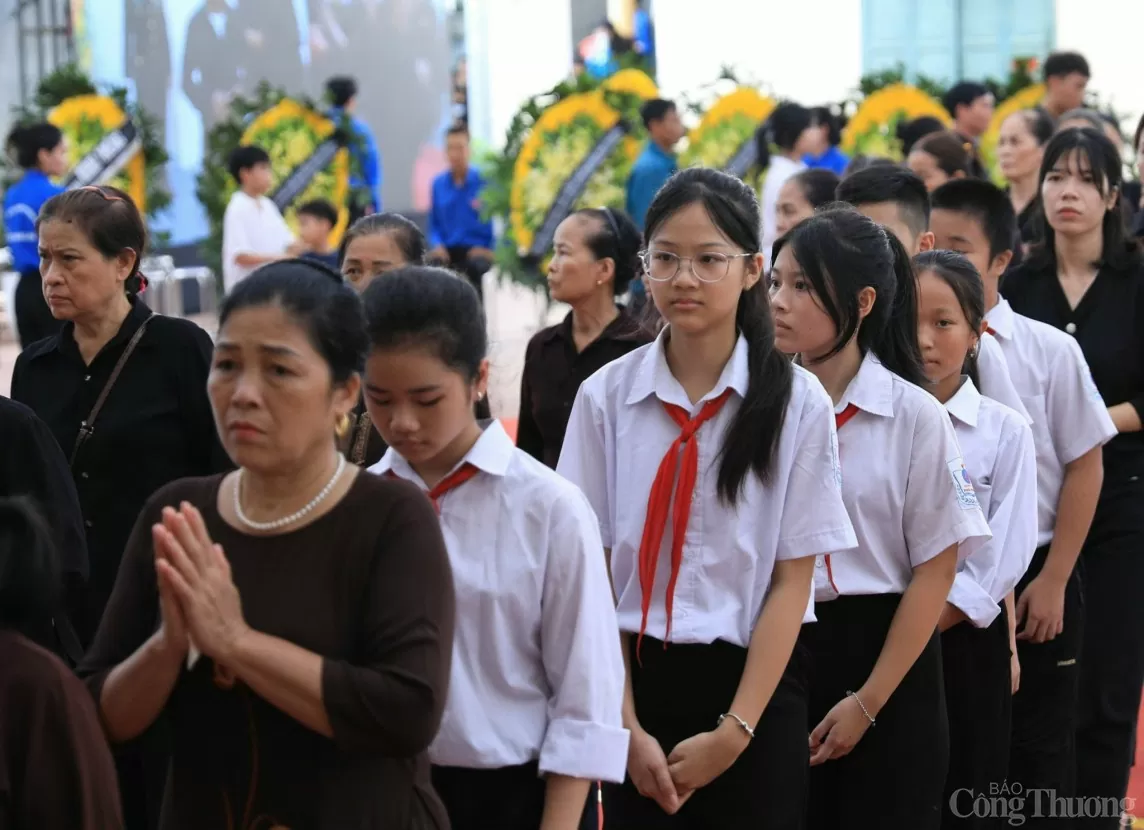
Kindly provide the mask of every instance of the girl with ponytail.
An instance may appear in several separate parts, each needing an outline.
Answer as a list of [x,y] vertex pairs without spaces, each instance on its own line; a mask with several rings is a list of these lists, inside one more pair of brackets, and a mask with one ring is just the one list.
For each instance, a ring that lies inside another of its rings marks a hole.
[[1030,564],[1037,545],[1037,464],[1032,430],[1021,414],[979,393],[975,360],[985,325],[985,294],[982,278],[972,263],[960,253],[940,249],[919,254],[914,261],[918,279],[919,339],[931,391],[948,411],[972,481],[981,485],[976,491],[993,536],[961,562],[939,620],[950,736],[950,761],[942,806],[947,826],[962,826],[966,792],[988,792],[991,782],[1006,780],[1009,768],[1012,698],[1018,684],[1019,670],[1016,655],[1014,589]]
[[810,594],[815,555],[851,549],[856,542],[838,487],[833,418],[829,398],[815,377],[779,352],[762,277],[758,203],[751,189],[734,177],[706,168],[680,171],[659,191],[648,212],[642,258],[650,295],[666,324],[654,341],[608,364],[582,384],[571,413],[557,471],[580,487],[595,510],[609,562],[625,659],[624,726],[632,733],[625,783],[603,786],[603,807],[609,829],[800,827],[804,818],[808,756],[802,652],[796,645]]
[[820,129],[811,110],[793,102],[784,102],[776,108],[756,133],[757,167],[766,172],[761,198],[762,230],[762,249],[765,264],[769,264],[771,248],[777,238],[777,207],[780,191],[787,180],[807,168],[803,156],[821,154],[828,149],[824,131]]
[[825,555],[816,563],[814,588],[816,622],[804,630],[813,668],[809,681],[810,769],[809,830],[834,830],[856,814],[872,827],[939,828],[949,749],[940,646],[936,628],[954,579],[959,547],[991,536],[966,472],[948,414],[921,386],[927,382],[918,344],[917,289],[910,261],[897,236],[850,208],[829,208],[802,222],[777,243],[769,287],[778,347],[819,378],[834,401],[843,497],[858,538],[858,549],[844,556]]

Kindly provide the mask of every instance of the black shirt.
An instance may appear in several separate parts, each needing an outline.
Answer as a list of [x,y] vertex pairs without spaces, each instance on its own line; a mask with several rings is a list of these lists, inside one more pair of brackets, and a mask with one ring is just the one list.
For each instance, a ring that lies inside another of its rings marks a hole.
[[[1002,291],[1015,311],[1053,326],[1075,337],[1089,365],[1093,380],[1107,407],[1128,401],[1144,419],[1144,265],[1139,263],[1124,270],[1103,267],[1076,307],[1071,308],[1055,272],[1037,268],[1029,262],[1005,276]],[[1117,435],[1104,448],[1105,483],[1111,483],[1144,475],[1144,431]]]
[[[144,503],[160,486],[182,477],[212,473],[232,466],[218,441],[206,386],[213,346],[208,334],[188,320],[157,315],[152,319],[108,397],[72,469],[83,515],[90,565],[90,618],[77,626],[93,627],[109,597],[128,536]],[[46,423],[65,456],[70,456],[82,421],[86,419],[129,340],[152,311],[140,299],[132,299],[132,308],[118,332],[86,366],[74,338],[74,323],[66,323],[59,334],[30,345],[17,359],[12,380],[12,397],[29,407]]]
[[632,314],[621,306],[618,316],[604,329],[596,340],[577,353],[572,331],[572,312],[568,314],[562,323],[542,330],[532,337],[527,347],[522,382],[517,441],[518,447],[551,468],[556,468],[562,446],[569,416],[579,388],[585,380],[608,363],[653,340],[654,336],[640,325]]

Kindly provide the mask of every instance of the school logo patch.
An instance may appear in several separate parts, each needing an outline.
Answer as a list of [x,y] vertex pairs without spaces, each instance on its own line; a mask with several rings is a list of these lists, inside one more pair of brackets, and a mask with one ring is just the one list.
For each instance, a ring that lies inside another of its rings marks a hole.
[[977,509],[979,506],[971,479],[961,457],[948,462],[947,466],[953,480],[955,492],[960,507],[964,510]]

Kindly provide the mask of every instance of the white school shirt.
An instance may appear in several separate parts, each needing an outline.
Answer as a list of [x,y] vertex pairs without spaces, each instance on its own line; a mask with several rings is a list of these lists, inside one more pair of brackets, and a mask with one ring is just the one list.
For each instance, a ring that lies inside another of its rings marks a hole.
[[[471,463],[481,472],[439,498],[440,520],[452,569],[456,595],[456,622],[449,692],[440,729],[428,752],[432,764],[489,770],[538,760],[539,771],[584,779],[623,782],[630,736],[621,723],[625,671],[603,550],[590,506],[577,488],[517,448],[498,421],[491,422],[457,468]],[[380,474],[391,472],[429,490],[407,462],[391,448],[369,472]]]
[[858,550],[842,557],[820,557],[815,572],[815,602],[830,601],[841,595],[904,594],[917,566],[930,560],[952,545],[959,544],[959,558],[965,558],[991,535],[967,474],[951,422],[944,408],[933,396],[889,371],[872,353],[868,353],[835,410],[842,414],[851,403],[859,409],[838,431],[843,497],[858,538]]
[[[681,432],[662,404],[675,404],[695,417],[707,401],[734,390],[717,414],[698,429],[698,473],[674,596],[670,642],[707,644],[720,640],[747,648],[769,590],[775,562],[854,548],[856,539],[841,498],[834,425],[830,399],[816,377],[794,366],[791,393],[768,484],[748,473],[736,507],[727,506],[719,498],[717,488],[720,448],[749,383],[747,342],[741,335],[715,387],[694,406],[666,363],[664,348],[669,328],[654,341],[606,365],[582,384],[571,412],[557,471],[582,489],[598,516],[603,544],[611,549],[611,565],[620,631],[639,633],[642,615],[638,562],[651,488],[662,459]],[[647,635],[663,640],[666,635],[666,588],[670,573],[671,532],[669,519],[659,554],[646,629]]]
[[1083,353],[1074,338],[1049,325],[1016,313],[1004,298],[1000,298],[998,304],[987,313],[987,322],[1001,346],[1013,381],[1031,417],[1037,460],[1038,482],[1038,547],[1051,542],[1056,523],[1057,509],[1066,466],[1091,450],[1106,443],[1118,432],[1095,385]]
[[779,155],[772,155],[768,166],[760,200],[762,224],[762,238],[765,270],[769,272],[771,265],[772,248],[778,237],[777,228],[777,202],[780,190],[787,180],[807,168],[805,164]]
[[1021,415],[1027,423],[1032,423],[1032,418],[1026,409],[1011,377],[1003,351],[999,343],[993,335],[986,333],[979,338],[977,365],[980,387],[979,393],[1000,403]]
[[1022,415],[980,393],[967,377],[960,388],[946,403],[978,502],[992,533],[992,538],[975,549],[960,565],[948,598],[949,602],[963,612],[975,627],[984,628],[990,625],[1000,612],[1001,602],[1015,587],[1027,569],[1037,546],[1037,489],[1036,458],[1032,430]]
[[238,265],[235,258],[240,254],[283,255],[294,240],[293,235],[274,202],[265,196],[255,198],[240,190],[232,195],[224,216],[223,239],[223,268],[224,288],[228,293],[242,279],[256,269]]

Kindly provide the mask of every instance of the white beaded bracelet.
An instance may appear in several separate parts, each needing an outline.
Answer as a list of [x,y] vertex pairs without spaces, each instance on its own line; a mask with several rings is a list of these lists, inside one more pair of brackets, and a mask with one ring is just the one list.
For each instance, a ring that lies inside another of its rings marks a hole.
[[871,716],[863,703],[856,693],[852,691],[847,691],[847,697],[853,697],[858,704],[866,718],[867,718],[871,726],[875,726],[875,718]]

